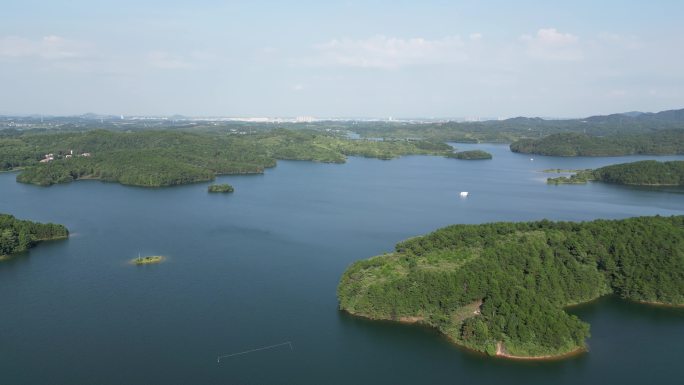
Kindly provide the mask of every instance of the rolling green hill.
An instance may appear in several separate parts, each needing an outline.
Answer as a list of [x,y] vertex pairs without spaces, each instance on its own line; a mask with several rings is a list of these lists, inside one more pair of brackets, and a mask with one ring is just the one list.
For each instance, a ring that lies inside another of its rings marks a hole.
[[340,308],[350,313],[370,318],[423,323],[435,327],[458,344],[491,354],[506,354],[519,357],[537,357],[561,355],[583,348],[589,333],[589,325],[564,311],[564,307],[612,293],[629,300],[684,305],[684,216],[673,217],[644,217],[621,220],[599,220],[581,223],[559,222],[494,223],[479,225],[453,225],[397,244],[394,252],[353,263],[343,274],[338,289]]
[[[344,163],[347,156],[359,156],[388,159],[410,154],[426,154],[445,155],[451,152],[451,147],[443,143],[413,140],[379,141],[345,139],[316,132],[284,130],[280,129],[257,134],[237,135],[222,133],[193,133],[181,131],[158,131],[116,132],[101,130],[81,132],[26,134],[0,139],[0,165],[3,169],[24,168],[16,179],[21,182],[47,186],[56,183],[65,183],[80,179],[97,179],[130,185],[150,187],[169,186],[213,180],[216,175],[225,174],[262,173],[266,167],[274,167],[277,160],[304,160],[334,163]],[[49,162],[46,155],[51,155]]]

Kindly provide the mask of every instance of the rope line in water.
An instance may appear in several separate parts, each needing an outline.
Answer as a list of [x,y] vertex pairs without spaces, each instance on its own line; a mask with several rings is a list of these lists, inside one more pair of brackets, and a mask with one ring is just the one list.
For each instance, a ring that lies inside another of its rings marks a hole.
[[229,354],[221,355],[220,354],[217,358],[217,363],[219,363],[221,358],[228,358],[232,357],[251,353],[264,350],[271,349],[278,347],[288,345],[292,351],[293,347],[291,341],[281,343],[272,345],[264,347],[257,348],[241,352]]

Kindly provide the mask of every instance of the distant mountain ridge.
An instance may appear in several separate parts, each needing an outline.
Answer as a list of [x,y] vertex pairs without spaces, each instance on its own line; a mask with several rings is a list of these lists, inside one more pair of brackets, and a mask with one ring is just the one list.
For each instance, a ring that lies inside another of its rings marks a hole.
[[673,110],[667,110],[654,113],[649,112],[633,111],[603,115],[595,115],[584,118],[564,119],[547,119],[539,117],[528,117],[520,116],[497,121],[493,120],[481,122],[484,123],[499,123],[503,122],[510,123],[532,123],[534,124],[554,122],[570,122],[575,121],[597,123],[608,122],[612,123],[629,122],[647,122],[652,121],[657,122],[684,123],[684,109],[677,109]]
[[668,110],[655,113],[631,112],[606,115],[591,116],[583,120],[595,123],[608,122],[632,122],[639,121],[637,122],[684,123],[684,109],[680,109],[676,110]]
[[517,117],[499,120],[475,121],[438,120],[428,121],[352,120],[281,121],[263,120],[242,120],[230,118],[195,118],[186,121],[180,114],[167,117],[138,116],[132,117],[91,114],[68,117],[41,116],[23,117],[0,117],[0,136],[14,136],[29,132],[36,133],[50,130],[71,131],[86,131],[96,129],[105,129],[113,131],[140,131],[165,129],[238,134],[265,132],[280,128],[295,130],[321,131],[343,135],[350,131],[361,138],[408,139],[422,139],[440,142],[486,142],[511,143],[521,139],[538,139],[552,134],[569,133],[583,134],[592,137],[602,137],[618,135],[641,135],[673,130],[684,131],[684,108],[653,113],[636,111],[571,119],[532,117]]

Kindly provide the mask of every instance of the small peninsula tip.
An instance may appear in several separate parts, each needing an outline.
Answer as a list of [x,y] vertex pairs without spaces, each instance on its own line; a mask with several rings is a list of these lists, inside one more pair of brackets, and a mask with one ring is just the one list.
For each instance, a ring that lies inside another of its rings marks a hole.
[[26,251],[43,241],[62,239],[68,238],[69,232],[66,227],[57,224],[49,223],[41,223],[24,220],[20,220],[11,215],[5,214],[0,214],[0,261],[9,259],[12,255]]

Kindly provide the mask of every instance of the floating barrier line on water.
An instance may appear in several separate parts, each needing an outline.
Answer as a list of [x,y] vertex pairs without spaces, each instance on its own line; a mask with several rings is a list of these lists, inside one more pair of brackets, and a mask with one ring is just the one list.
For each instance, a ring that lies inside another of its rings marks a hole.
[[293,350],[293,347],[291,341],[281,343],[264,347],[257,348],[241,352],[223,355],[219,355],[217,358],[217,363],[219,363],[221,358],[228,358],[232,357],[251,353],[264,350],[271,349],[282,346],[289,345],[290,349]]

